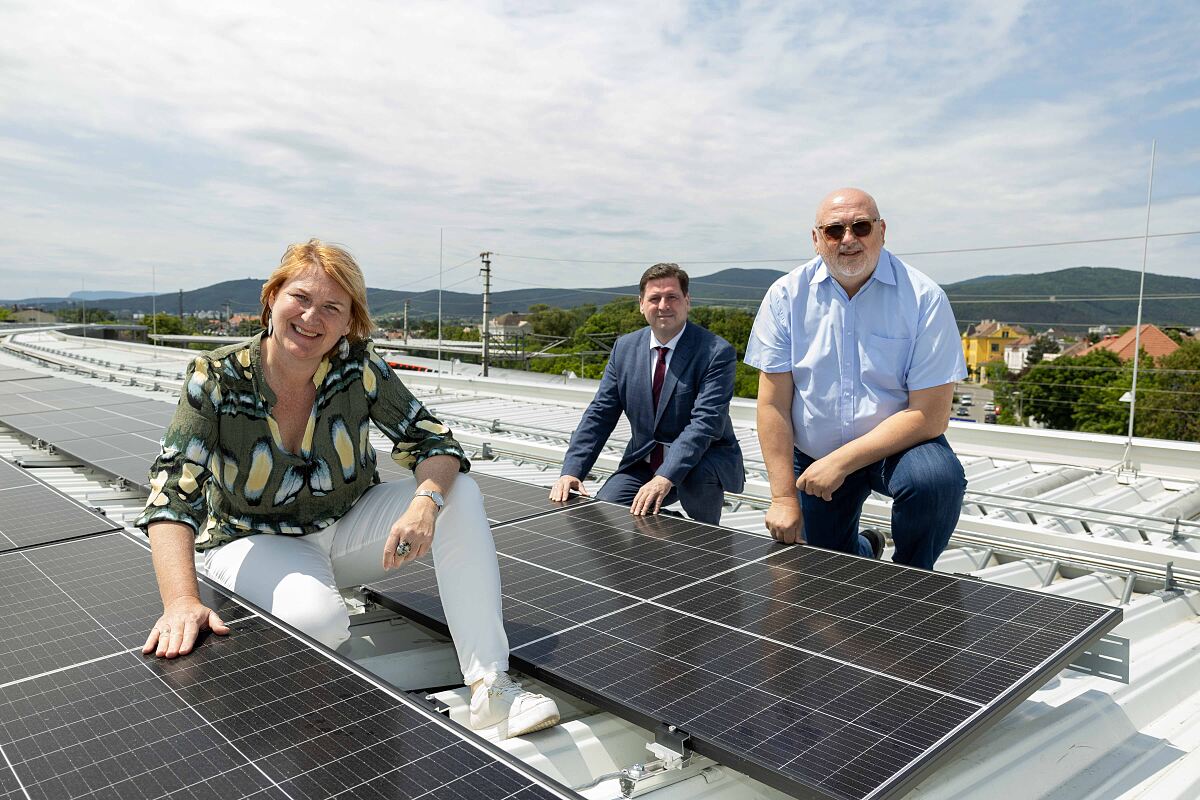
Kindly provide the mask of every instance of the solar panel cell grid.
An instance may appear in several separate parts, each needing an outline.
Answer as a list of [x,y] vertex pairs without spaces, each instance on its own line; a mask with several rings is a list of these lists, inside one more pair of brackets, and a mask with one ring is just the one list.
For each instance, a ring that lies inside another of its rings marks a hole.
[[118,526],[106,518],[73,502],[31,476],[20,475],[24,471],[6,463],[0,470],[0,482],[15,484],[0,489],[0,551],[11,550],[23,547],[115,530]]
[[12,488],[20,486],[27,486],[36,484],[38,482],[25,470],[0,458],[0,490]]
[[[41,547],[22,554],[32,568],[52,582],[59,592],[71,598],[126,648],[140,647],[162,610],[158,586],[146,550],[123,535],[108,535],[73,541],[69,546]],[[200,587],[202,601],[220,614],[245,612],[240,605],[205,584]]]

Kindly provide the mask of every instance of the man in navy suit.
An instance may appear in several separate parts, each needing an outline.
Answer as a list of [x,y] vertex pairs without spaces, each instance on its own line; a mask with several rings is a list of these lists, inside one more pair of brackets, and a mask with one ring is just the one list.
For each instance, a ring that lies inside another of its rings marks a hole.
[[634,515],[657,514],[662,506],[679,500],[688,516],[704,522],[719,524],[725,491],[740,492],[745,485],[742,456],[728,411],[733,392],[736,363],[735,349],[724,339],[687,320],[690,304],[687,273],[674,264],[655,264],[644,273],[639,284],[639,304],[649,326],[616,340],[597,393],[573,434],[560,478],[549,493],[552,500],[564,500],[573,489],[586,496],[582,481],[595,462],[623,411],[628,417],[632,434],[619,466],[599,491],[597,498],[629,506]]

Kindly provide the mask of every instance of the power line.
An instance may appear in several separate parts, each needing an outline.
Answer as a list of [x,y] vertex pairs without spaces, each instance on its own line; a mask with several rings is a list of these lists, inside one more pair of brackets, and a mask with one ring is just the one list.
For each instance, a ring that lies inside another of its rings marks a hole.
[[[1193,230],[1153,234],[1148,237],[1141,235],[1035,243],[919,251],[896,252],[897,256],[933,255],[999,251],[1113,242],[1196,235],[1200,234],[1200,230]],[[602,260],[547,257],[495,252],[495,256],[515,259],[570,263],[625,265],[648,265],[654,263],[656,259],[622,260]],[[801,263],[810,259],[790,257],[788,258],[752,259],[733,258],[718,260],[680,259],[676,263],[692,265],[711,265],[769,263]],[[733,286],[730,288],[754,288]]]
[[[1038,403],[1059,404],[1097,408],[1115,409],[1116,407],[1110,403],[1097,403],[1068,400],[1060,400],[1048,398],[1037,398],[1022,396],[1022,406],[1024,411],[1029,411],[1029,407]],[[1156,411],[1188,415],[1200,415],[1197,411],[1160,407],[1148,407],[1142,406],[1142,411]]]
[[[957,296],[949,298],[952,305],[992,303],[1018,303],[1023,304],[1046,303],[1060,303],[1138,300],[1136,295],[1120,295],[1059,297],[1055,295],[1026,295],[1024,296],[1000,296],[988,298],[981,296],[977,299],[967,299]],[[1177,295],[1149,295],[1144,297],[1144,301],[1157,300],[1169,300],[1200,299],[1200,294],[1181,294]]]
[[[1128,367],[1120,366],[1102,366],[1059,364],[1051,362],[1040,362],[1035,364],[1028,365],[1030,369],[1071,369],[1097,371],[1125,371]],[[1155,372],[1185,374],[1200,374],[1200,370],[1188,369],[1156,368],[1142,368],[1142,372]]]
[[[1025,386],[1035,386],[1090,389],[1102,391],[1124,392],[1130,390],[1130,386],[1120,386],[1085,384],[1076,384],[1045,382],[1033,382],[1019,379],[1010,383],[1018,389]],[[1193,395],[1200,396],[1200,391],[1194,390],[1176,390],[1139,387],[1138,392],[1147,392],[1183,395]]]

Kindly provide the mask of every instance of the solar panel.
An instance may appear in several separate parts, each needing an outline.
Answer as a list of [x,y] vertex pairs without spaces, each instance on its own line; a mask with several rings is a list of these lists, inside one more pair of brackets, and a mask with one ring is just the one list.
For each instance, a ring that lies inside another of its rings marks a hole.
[[[847,799],[897,797],[908,790],[966,737],[1022,700],[1122,618],[1119,609],[869,560],[804,546],[783,547],[761,537],[672,518],[632,518],[625,508],[598,503],[495,528],[507,620],[516,666],[642,725],[672,724],[690,736],[697,751],[798,796]],[[403,570],[367,590],[371,599],[445,630],[430,568]],[[572,591],[598,598],[571,606]]]
[[25,434],[57,445],[71,440],[99,435],[134,432],[155,433],[159,438],[172,416],[174,408],[164,403],[134,400],[126,405],[33,412],[21,414],[4,414],[4,423]]
[[564,508],[589,502],[588,498],[573,494],[566,502],[553,502],[549,500],[549,488],[542,487],[476,472],[470,474],[478,485],[484,498],[484,505],[489,522],[495,525],[527,518]]
[[28,378],[4,381],[0,381],[0,397],[13,394],[42,392],[50,390],[61,389],[79,388],[82,384],[68,379],[48,376],[38,376],[30,373]]
[[111,405],[121,405],[130,402],[130,395],[98,387],[80,385],[79,388],[62,388],[43,391],[27,391],[5,395],[4,402],[3,419],[10,415],[40,411],[73,409]]
[[29,475],[26,471],[0,459],[0,551],[4,551],[115,530],[119,526],[97,513],[79,504]]
[[0,793],[35,798],[119,797],[308,798],[339,795],[373,797],[520,798],[530,799],[579,797],[534,773],[495,748],[379,684],[327,651],[310,644],[206,585],[206,602],[217,607],[234,630],[228,637],[210,636],[192,655],[170,662],[140,656],[140,643],[161,609],[147,550],[120,533],[0,555],[0,732],[0,747],[7,765],[0,767]]
[[0,382],[48,377],[49,376],[18,368],[0,367]]
[[34,485],[39,482],[28,471],[10,463],[0,458],[0,490],[17,487]]
[[[574,494],[567,502],[556,503],[549,500],[549,488],[543,487],[477,472],[471,472],[471,476],[478,485],[484,498],[484,505],[488,520],[493,526],[527,518],[589,502],[589,498]],[[382,480],[397,480],[411,477],[411,471],[399,467],[385,454],[381,453],[377,469]]]

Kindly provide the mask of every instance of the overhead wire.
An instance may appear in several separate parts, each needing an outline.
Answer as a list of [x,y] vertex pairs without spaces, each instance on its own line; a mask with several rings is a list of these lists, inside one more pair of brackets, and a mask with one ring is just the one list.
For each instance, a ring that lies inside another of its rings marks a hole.
[[[897,252],[896,256],[934,255],[1013,250],[1137,240],[1142,240],[1147,237],[1140,235],[1127,236],[1007,245],[1000,245],[966,248]],[[656,259],[622,260],[575,259],[569,258],[525,255],[508,253],[494,252],[494,256],[517,259],[569,263],[628,265],[647,265]],[[787,258],[747,259],[729,258],[720,260],[680,259],[675,263],[695,265],[745,264],[758,263],[795,263],[809,260],[803,257],[791,257]],[[1200,230],[1191,230],[1155,234],[1151,234],[1148,238],[1162,238],[1195,235],[1200,234]],[[754,287],[734,287],[738,288],[756,288]]]

